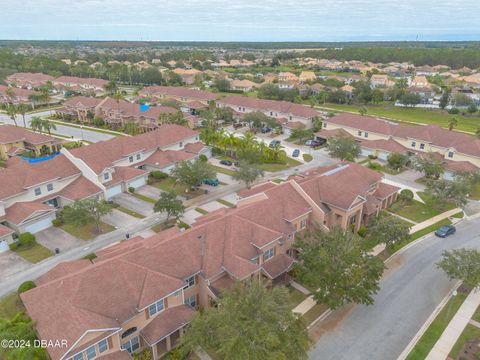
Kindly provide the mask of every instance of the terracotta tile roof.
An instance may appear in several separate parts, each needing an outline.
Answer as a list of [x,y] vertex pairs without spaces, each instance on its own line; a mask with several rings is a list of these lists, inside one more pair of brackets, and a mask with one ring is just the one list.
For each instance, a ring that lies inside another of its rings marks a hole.
[[396,193],[400,190],[400,188],[389,184],[383,183],[379,183],[377,188],[375,192],[373,194],[374,196],[380,199],[384,199]]
[[40,202],[31,201],[33,202],[18,202],[9,207],[5,211],[5,215],[2,217],[0,219],[4,219],[14,224],[18,225],[27,219],[35,213],[48,212],[54,212],[55,210],[52,206],[46,205]]
[[146,171],[137,168],[124,166],[118,166],[114,167],[114,171],[112,175],[112,180],[102,184],[106,187],[109,187],[116,184],[134,179],[138,177],[144,176],[148,175]]
[[152,166],[163,168],[174,164],[180,161],[189,160],[194,158],[195,154],[183,151],[177,150],[157,150],[141,164],[146,164]]
[[30,144],[41,144],[49,142],[57,142],[56,139],[46,135],[33,132],[22,127],[16,127],[12,125],[4,124],[0,124],[0,143],[7,144],[17,142],[26,142]]
[[64,102],[64,107],[67,108],[83,108],[92,110],[104,99],[98,98],[81,96],[77,96],[70,99]]
[[370,215],[376,213],[378,210],[381,204],[380,200],[378,200],[375,196],[371,195],[367,195],[366,197],[366,201],[363,208],[366,215]]
[[73,201],[77,200],[81,200],[102,192],[102,190],[96,185],[84,177],[85,176],[81,176],[75,180],[59,192],[58,191],[57,195]]
[[199,101],[194,100],[186,103],[185,106],[191,109],[203,109],[208,107],[208,105],[206,105],[203,103]]
[[396,141],[391,139],[386,140],[382,139],[378,139],[380,140],[362,140],[361,142],[361,146],[365,148],[376,150],[381,150],[394,153],[406,153],[408,149]]
[[100,360],[131,360],[132,358],[129,353],[125,350],[121,350],[108,354],[99,356],[97,359]]
[[323,129],[320,131],[315,133],[315,136],[325,139],[328,139],[332,137],[340,136],[344,136],[353,138],[353,136],[345,130],[340,128],[336,129]]
[[26,89],[19,88],[13,87],[9,87],[2,85],[0,85],[0,96],[8,97],[7,92],[8,89],[12,89],[14,96],[14,97],[27,99],[28,97],[32,95],[39,94],[38,92]]
[[128,240],[124,240],[118,243],[96,251],[95,254],[98,256],[94,260],[95,263],[106,260],[124,253],[125,252],[141,246],[145,239],[140,236],[136,236]]
[[174,113],[178,111],[178,110],[172,107],[164,106],[150,106],[146,111],[142,111],[139,104],[132,103],[124,100],[116,100],[112,98],[107,97],[98,104],[95,109],[96,111],[100,110],[103,114],[107,114],[107,120],[109,113],[118,113],[127,118],[145,118],[153,120],[158,120],[160,114],[165,113]]
[[201,142],[197,142],[195,143],[189,143],[184,146],[185,151],[190,153],[199,154],[206,148],[204,144]]
[[152,346],[173,332],[183,327],[191,321],[195,315],[195,311],[187,305],[181,305],[170,308],[168,308],[159,314],[145,327],[140,332],[140,333],[147,343]]
[[61,76],[52,81],[55,84],[76,84],[81,86],[82,85],[91,85],[102,88],[108,83],[108,81],[103,79],[93,78],[84,78],[68,76]]
[[119,137],[71,150],[71,153],[76,157],[81,159],[94,171],[98,174],[102,172],[105,168],[112,166],[113,162],[117,161],[131,154],[145,150],[159,149],[176,143],[184,139],[192,137],[199,133],[183,126],[171,124],[163,124],[156,130],[139,135],[130,137]]
[[80,170],[73,165],[62,153],[51,160],[35,163],[30,163],[19,158],[13,159],[7,163],[7,168],[0,172],[0,199],[4,199],[19,194],[36,185],[57,179],[70,177],[80,173]]
[[265,191],[277,186],[277,184],[273,182],[269,181],[254,186],[249,189],[245,188],[239,191],[238,194],[241,198],[245,198]]
[[41,73],[16,73],[7,77],[7,81],[9,82],[21,84],[24,83],[31,83],[35,85],[38,85],[46,83],[49,81],[53,81],[55,77]]
[[281,254],[276,256],[264,263],[262,267],[264,272],[270,279],[274,279],[285,272],[289,271],[293,265],[295,261],[292,257],[284,254]]
[[39,286],[43,285],[60,278],[70,273],[77,272],[89,266],[92,266],[92,261],[85,259],[77,260],[72,261],[62,262],[58,264],[53,268],[39,278],[35,282],[38,287]]
[[15,231],[1,224],[0,225],[0,240],[3,236],[4,237],[13,233]]
[[185,88],[183,87],[153,86],[143,88],[140,92],[141,95],[147,96],[151,95],[160,94],[165,96],[182,97],[189,99],[194,99],[202,101],[209,101],[216,100],[220,95],[205,91]]
[[236,107],[240,106],[258,110],[273,111],[287,114],[291,114],[295,116],[306,118],[314,117],[319,115],[319,113],[310,107],[285,101],[267,100],[252,98],[250,97],[231,95],[217,101],[217,103]]

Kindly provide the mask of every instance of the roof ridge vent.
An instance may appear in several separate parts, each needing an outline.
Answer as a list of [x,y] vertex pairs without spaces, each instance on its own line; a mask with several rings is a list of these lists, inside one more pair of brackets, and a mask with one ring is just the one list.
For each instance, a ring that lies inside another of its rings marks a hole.
[[341,171],[349,167],[349,164],[342,164],[333,169],[328,171],[321,175],[322,176],[329,176]]

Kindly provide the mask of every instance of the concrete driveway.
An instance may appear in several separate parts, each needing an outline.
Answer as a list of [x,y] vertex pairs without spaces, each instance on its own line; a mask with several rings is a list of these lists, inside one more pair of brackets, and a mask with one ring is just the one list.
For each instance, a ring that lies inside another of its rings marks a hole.
[[134,211],[145,216],[150,216],[153,212],[153,204],[142,200],[137,198],[130,194],[126,193],[122,193],[114,197],[113,200],[121,206]]
[[35,234],[37,242],[53,251],[57,248],[62,252],[86,243],[84,241],[75,237],[59,228],[55,227],[51,227]]
[[226,208],[226,206],[216,201],[212,201],[202,205],[201,208],[209,212],[213,212],[214,211],[222,208]]
[[137,222],[141,220],[137,218],[127,214],[119,210],[115,209],[113,209],[109,214],[105,215],[102,217],[102,221],[113,226],[118,229],[123,227],[130,226],[134,225]]
[[22,272],[30,266],[32,265],[14,252],[10,251],[6,251],[8,252],[0,253],[0,279],[5,278],[13,274]]
[[194,220],[202,216],[202,214],[193,209],[190,209],[185,212],[181,219],[184,222],[190,225],[191,225],[196,221]]
[[147,185],[145,185],[135,190],[136,192],[137,193],[148,197],[154,199],[158,199],[160,196],[162,192],[163,191],[153,186]]

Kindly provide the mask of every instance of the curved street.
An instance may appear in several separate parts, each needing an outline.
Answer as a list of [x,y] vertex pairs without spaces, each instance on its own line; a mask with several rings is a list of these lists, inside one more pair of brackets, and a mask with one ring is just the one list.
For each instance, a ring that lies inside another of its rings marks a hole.
[[442,271],[436,268],[435,263],[439,261],[443,251],[463,247],[476,248],[480,247],[480,220],[465,220],[458,224],[456,234],[446,239],[441,239],[431,235],[402,253],[393,257],[387,264],[387,269],[381,283],[381,289],[375,298],[375,302],[373,306],[350,305],[334,312],[325,320],[314,326],[311,330],[316,343],[310,352],[310,360],[395,360],[401,353],[437,306],[454,286],[456,282],[450,281]]

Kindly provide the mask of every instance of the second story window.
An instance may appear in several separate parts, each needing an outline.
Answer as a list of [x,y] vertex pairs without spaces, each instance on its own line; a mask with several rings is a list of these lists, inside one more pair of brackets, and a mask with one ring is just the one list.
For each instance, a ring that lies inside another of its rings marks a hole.
[[53,184],[48,184],[47,187],[47,191],[53,191]]
[[81,360],[85,359],[83,357],[83,353],[78,353],[80,354],[76,354],[73,358],[73,360]]
[[184,147],[183,146],[183,142],[180,142],[179,145],[180,148]]
[[454,154],[451,150],[449,153],[448,151],[448,156],[449,158],[453,158]]
[[411,147],[414,148],[416,147],[416,142],[414,141],[411,143]]
[[358,136],[362,136],[362,131],[358,131]]
[[105,339],[101,341],[98,344],[98,348],[100,353],[104,352],[104,351],[108,350],[108,343],[107,339]]
[[134,160],[133,156],[129,156],[129,161],[131,164]]
[[195,276],[192,276],[187,279],[186,280],[186,286],[185,284],[184,289],[187,289],[195,285]]
[[164,300],[162,299],[149,306],[149,315],[151,316],[157,313],[157,312],[161,312],[164,308]]
[[271,249],[266,250],[263,255],[263,260],[264,262],[267,261],[274,256],[275,252],[275,248],[271,248]]
[[136,157],[137,160],[140,160],[141,156],[141,154],[137,154]]
[[306,226],[306,224],[307,220],[305,219],[303,220],[301,220],[300,225],[300,229],[304,229]]
[[93,359],[97,355],[96,352],[95,346],[92,346],[86,349],[86,356],[87,360]]
[[364,135],[365,138],[368,138],[368,134],[369,136],[368,132],[365,132]]
[[191,296],[185,299],[184,303],[194,308],[196,307],[196,296],[194,295]]
[[425,144],[423,143],[420,144],[420,149],[423,149],[421,150],[425,149]]
[[41,188],[35,188],[34,190],[34,194],[37,196],[41,195]]
[[107,172],[105,173],[104,174],[104,180],[108,180],[110,177],[109,173]]
[[137,331],[137,327],[132,327],[130,328],[124,332],[122,333],[121,337],[122,339],[127,337],[136,332]]

